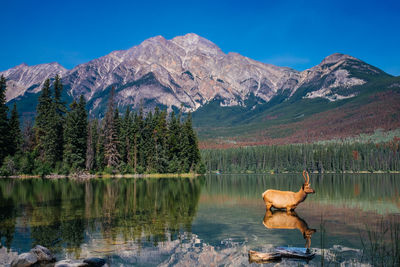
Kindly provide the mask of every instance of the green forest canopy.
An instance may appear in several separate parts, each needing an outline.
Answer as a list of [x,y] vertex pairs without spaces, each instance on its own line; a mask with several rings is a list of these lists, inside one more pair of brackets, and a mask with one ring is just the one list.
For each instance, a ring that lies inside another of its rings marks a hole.
[[117,173],[171,173],[204,172],[204,167],[201,163],[200,153],[196,134],[192,127],[192,119],[189,113],[184,120],[181,115],[173,112],[169,114],[164,110],[156,109],[145,114],[142,108],[137,112],[132,112],[128,107],[122,117],[115,106],[114,99],[114,89],[112,89],[105,116],[101,121],[96,119],[89,121],[84,97],[74,100],[67,108],[61,97],[62,88],[61,79],[57,75],[52,83],[49,78],[45,81],[38,99],[37,112],[33,126],[27,122],[21,132],[16,106],[14,107],[9,120],[5,103],[6,79],[2,76],[0,82],[0,161],[1,165],[0,174],[4,176],[10,175],[27,174],[45,175],[50,173],[65,174],[87,171],[94,173],[98,172]]

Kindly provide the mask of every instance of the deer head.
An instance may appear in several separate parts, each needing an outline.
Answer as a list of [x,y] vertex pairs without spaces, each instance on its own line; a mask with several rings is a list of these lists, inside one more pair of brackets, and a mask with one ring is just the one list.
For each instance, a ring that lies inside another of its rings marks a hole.
[[[305,169],[303,172],[303,175],[305,182],[302,187],[304,191],[306,194],[315,193],[315,190],[311,188],[311,185],[309,181],[310,180],[308,172]],[[306,177],[305,173],[306,175],[307,173],[307,179]]]

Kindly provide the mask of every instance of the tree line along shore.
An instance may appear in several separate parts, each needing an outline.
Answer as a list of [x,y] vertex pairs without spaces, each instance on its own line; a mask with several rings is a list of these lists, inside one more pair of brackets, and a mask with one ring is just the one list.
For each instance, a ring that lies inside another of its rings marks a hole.
[[396,137],[391,141],[379,143],[367,142],[369,143],[354,142],[315,144],[297,144],[266,146],[258,146],[235,148],[222,150],[206,149],[201,151],[202,157],[208,171],[212,172],[214,171],[230,173],[271,173],[300,172],[305,169],[311,172],[326,173],[361,173],[366,172],[370,173],[389,172],[395,173],[400,171],[400,138]]
[[192,126],[191,113],[184,117],[179,113],[173,112],[169,113],[156,107],[153,111],[145,112],[141,107],[137,112],[127,108],[122,116],[115,103],[113,87],[103,119],[89,119],[84,96],[74,100],[68,107],[61,97],[63,87],[59,76],[45,81],[38,99],[34,121],[28,120],[24,122],[21,130],[17,108],[15,102],[9,116],[5,102],[6,80],[2,75],[0,83],[0,176],[31,175],[45,176],[50,174],[57,175],[82,174],[157,174],[204,173],[206,169],[202,163],[196,134]]

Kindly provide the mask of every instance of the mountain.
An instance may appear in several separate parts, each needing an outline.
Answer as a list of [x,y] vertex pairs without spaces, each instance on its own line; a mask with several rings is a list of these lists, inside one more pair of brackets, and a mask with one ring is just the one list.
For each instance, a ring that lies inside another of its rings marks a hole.
[[[243,125],[257,125],[266,119],[281,124],[289,121],[275,119],[291,115],[304,119],[309,115],[318,113],[330,108],[340,106],[353,99],[357,99],[366,92],[381,90],[378,86],[372,89],[370,85],[382,80],[395,78],[372,66],[352,56],[337,53],[327,57],[318,65],[303,71],[262,63],[235,53],[224,53],[217,45],[195,34],[191,33],[168,40],[161,36],[153,37],[130,49],[117,51],[67,70],[57,63],[43,64],[34,66],[20,65],[1,73],[7,78],[7,103],[19,102],[19,109],[26,116],[33,114],[36,100],[44,79],[59,74],[62,78],[65,100],[69,100],[84,95],[87,101],[91,116],[98,117],[103,116],[111,87],[115,86],[117,106],[121,109],[128,105],[134,108],[142,106],[148,110],[158,106],[164,108],[194,112],[194,121],[202,134],[202,129],[208,133],[217,133],[216,129],[234,127],[239,136],[245,131],[237,130]],[[293,106],[306,103],[323,103],[304,107],[305,112],[298,114],[292,114]],[[285,116],[275,114],[280,108]],[[259,125],[257,129],[266,128]]]
[[52,63],[35,65],[36,66],[29,66],[24,63],[2,72],[0,72],[0,76],[3,75],[7,78],[7,83],[6,100],[9,101],[13,99],[26,93],[37,93],[41,91],[41,86],[46,78],[54,78],[57,74],[62,76],[68,71],[59,64],[55,62]]
[[280,90],[290,88],[291,77],[297,78],[298,72],[290,69],[261,63],[234,53],[225,54],[213,43],[195,34],[188,34],[167,40],[161,36],[148,39],[139,45],[127,50],[116,51],[105,56],[80,65],[68,72],[63,82],[70,86],[70,92],[75,97],[82,94],[88,99],[91,110],[95,114],[104,109],[107,93],[113,84],[116,89],[116,97],[119,106],[132,105],[137,108],[142,101],[148,107],[159,105],[170,108],[178,108],[182,106],[185,111],[193,111],[216,98],[222,99],[221,105],[228,106],[243,105],[249,94],[253,93],[262,101],[267,101]]

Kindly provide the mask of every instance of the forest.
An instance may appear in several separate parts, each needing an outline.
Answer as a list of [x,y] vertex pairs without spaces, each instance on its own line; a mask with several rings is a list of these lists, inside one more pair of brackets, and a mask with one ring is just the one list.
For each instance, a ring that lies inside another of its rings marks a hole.
[[205,169],[201,160],[197,137],[192,125],[191,113],[183,118],[181,111],[177,114],[156,108],[152,111],[144,112],[142,107],[137,111],[132,111],[128,106],[122,116],[116,106],[113,87],[104,118],[100,119],[89,119],[85,100],[83,96],[71,103],[68,107],[61,97],[63,87],[59,76],[45,81],[38,99],[36,110],[36,116],[33,123],[29,120],[24,122],[21,130],[17,108],[15,103],[9,115],[5,100],[6,80],[2,75],[0,82],[0,176],[21,175],[76,174],[89,172],[94,173],[124,174],[149,173],[204,173]]
[[227,173],[265,173],[300,172],[304,169],[314,172],[324,173],[325,172],[336,172],[334,173],[369,171],[369,172],[380,171],[388,172],[393,171],[400,171],[400,138],[395,137],[392,141],[381,143],[368,143],[354,142],[315,144],[298,144],[263,146],[253,146],[227,149],[223,150],[213,149],[207,149],[201,150],[202,159],[205,162],[207,171],[211,172],[216,171]]

